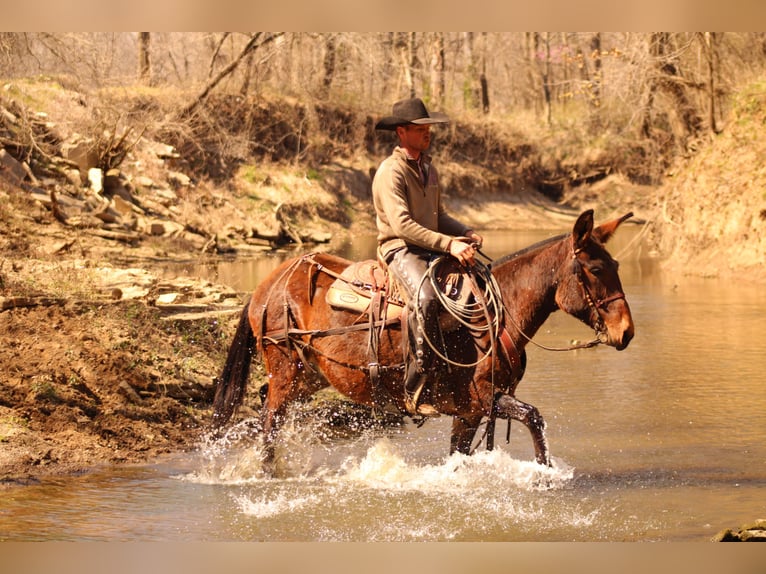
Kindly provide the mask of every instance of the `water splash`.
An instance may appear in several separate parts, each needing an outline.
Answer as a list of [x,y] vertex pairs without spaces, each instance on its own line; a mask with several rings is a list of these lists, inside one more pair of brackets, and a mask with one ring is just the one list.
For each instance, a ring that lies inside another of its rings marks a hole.
[[[259,444],[240,445],[235,441],[210,443],[203,468],[182,477],[195,483],[218,484],[235,488],[227,493],[242,528],[252,528],[251,537],[260,540],[374,541],[491,540],[533,539],[545,531],[557,536],[563,531],[588,528],[598,520],[599,508],[570,502],[574,470],[560,460],[550,469],[530,460],[519,460],[501,449],[478,452],[471,456],[457,454],[436,459],[425,454],[408,440],[399,443],[396,439],[365,436],[338,444],[301,443],[301,431],[289,440],[290,449],[298,451],[295,467],[298,471],[275,476],[264,472]],[[307,472],[305,462],[313,456],[314,462]]]
[[243,495],[234,497],[236,503],[243,514],[259,518],[266,518],[285,513],[290,514],[300,511],[309,506],[318,504],[321,500],[319,496],[315,495],[304,496],[295,498],[284,493],[281,493],[270,499],[265,496],[254,499]]
[[261,435],[260,422],[256,419],[246,419],[226,430],[223,435],[207,434],[200,439],[197,452],[198,460],[198,469],[175,477],[189,482],[201,484],[245,484],[268,478],[264,465],[264,452]]
[[535,462],[518,460],[501,450],[485,451],[469,456],[454,454],[441,463],[420,465],[407,463],[391,441],[383,438],[374,444],[361,459],[350,457],[344,462],[339,479],[376,489],[431,491],[439,492],[458,489],[473,488],[484,481],[489,481],[495,487],[537,491],[560,489],[572,479],[574,470],[558,460],[556,467],[544,467]]

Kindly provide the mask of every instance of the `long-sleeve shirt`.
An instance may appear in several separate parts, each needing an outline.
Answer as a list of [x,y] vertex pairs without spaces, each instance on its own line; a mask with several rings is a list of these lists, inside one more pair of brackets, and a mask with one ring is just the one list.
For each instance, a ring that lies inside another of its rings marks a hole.
[[421,154],[420,163],[409,158],[405,150],[399,146],[380,164],[373,181],[372,190],[378,233],[377,237],[379,253],[384,257],[394,250],[409,244],[438,252],[448,253],[452,237],[465,235],[470,228],[448,215],[441,201],[441,190],[437,171],[431,163],[429,155]]

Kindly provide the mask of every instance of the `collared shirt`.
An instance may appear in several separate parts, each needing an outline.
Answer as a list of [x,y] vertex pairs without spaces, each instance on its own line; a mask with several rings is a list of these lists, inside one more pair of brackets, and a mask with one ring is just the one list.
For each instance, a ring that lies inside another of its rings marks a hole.
[[378,234],[379,251],[384,256],[394,250],[408,244],[439,252],[449,252],[450,243],[453,237],[465,234],[470,228],[451,217],[444,208],[441,201],[441,190],[437,171],[431,162],[430,156],[422,153],[419,161],[410,159],[404,149],[397,146],[389,157],[382,162],[375,175],[372,188]]

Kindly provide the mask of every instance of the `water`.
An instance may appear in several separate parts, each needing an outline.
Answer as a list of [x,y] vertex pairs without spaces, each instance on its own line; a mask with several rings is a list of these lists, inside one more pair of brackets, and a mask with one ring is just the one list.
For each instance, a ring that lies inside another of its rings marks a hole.
[[[621,275],[636,325],[636,337],[625,352],[603,347],[558,354],[530,346],[527,373],[517,396],[537,406],[548,422],[547,434],[555,465],[552,469],[536,466],[529,433],[517,422],[511,427],[510,444],[504,442],[505,423],[499,423],[495,451],[478,450],[474,457],[447,456],[450,421],[444,416],[418,429],[413,426],[342,437],[325,437],[318,422],[287,425],[277,478],[263,475],[259,446],[251,437],[201,445],[196,452],[172,456],[148,465],[106,468],[84,476],[46,479],[39,485],[5,490],[0,497],[0,540],[227,541],[707,541],[719,530],[766,517],[766,385],[762,384],[766,365],[766,308],[760,287],[738,282],[665,276],[631,241],[639,231],[626,225],[616,236],[610,249],[621,261]],[[233,261],[191,270],[248,290],[281,259],[277,255],[251,262]],[[591,332],[577,321],[557,312],[535,338],[544,345],[559,346],[591,338]],[[487,234],[487,253],[494,257],[530,244],[554,232]],[[372,238],[363,238],[346,247],[352,258],[371,254]]]

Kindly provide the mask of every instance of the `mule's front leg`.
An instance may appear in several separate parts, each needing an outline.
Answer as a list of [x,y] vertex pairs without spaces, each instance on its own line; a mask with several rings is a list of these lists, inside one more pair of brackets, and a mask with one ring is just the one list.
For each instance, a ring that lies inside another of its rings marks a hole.
[[268,465],[273,464],[275,457],[275,445],[280,423],[280,417],[274,409],[270,409],[265,405],[261,412],[261,426],[263,434],[263,464]]
[[480,415],[476,417],[466,417],[454,416],[452,426],[451,436],[450,455],[456,452],[467,455],[471,454],[471,446],[475,435],[481,422],[482,416]]
[[545,435],[545,421],[535,406],[523,402],[508,394],[502,394],[497,399],[495,408],[497,416],[501,418],[508,418],[520,421],[526,426],[531,433],[535,450],[536,460],[539,464],[551,466],[550,457],[547,442]]

